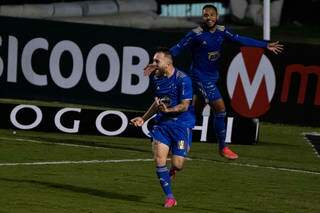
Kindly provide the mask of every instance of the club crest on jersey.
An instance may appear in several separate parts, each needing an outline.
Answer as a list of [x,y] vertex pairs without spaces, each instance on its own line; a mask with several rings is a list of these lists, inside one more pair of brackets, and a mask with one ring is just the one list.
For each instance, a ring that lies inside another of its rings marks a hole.
[[171,101],[170,97],[166,96],[165,96],[161,98],[160,97],[160,101],[166,105],[166,106],[170,106],[171,105]]
[[207,45],[207,43],[208,42],[204,41],[203,40],[202,45]]
[[213,51],[215,52],[208,52],[208,59],[209,61],[213,61],[217,60],[220,56],[220,53],[217,51]]
[[184,140],[180,140],[179,142],[178,140],[178,149],[182,149],[181,150],[185,149],[185,144]]

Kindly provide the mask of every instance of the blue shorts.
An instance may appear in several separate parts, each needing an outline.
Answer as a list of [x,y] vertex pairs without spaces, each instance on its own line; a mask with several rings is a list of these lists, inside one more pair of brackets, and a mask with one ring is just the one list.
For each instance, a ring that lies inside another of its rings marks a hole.
[[191,146],[192,140],[192,130],[189,128],[183,127],[176,125],[165,124],[162,124],[158,125],[154,125],[153,129],[150,132],[151,138],[152,136],[153,141],[158,141],[168,146],[172,154],[172,155],[176,155],[184,157],[186,157],[189,150]]
[[215,101],[222,98],[221,94],[218,88],[215,83],[213,83],[210,81],[194,81],[193,84],[194,94],[199,94],[207,101],[205,102],[210,102]]

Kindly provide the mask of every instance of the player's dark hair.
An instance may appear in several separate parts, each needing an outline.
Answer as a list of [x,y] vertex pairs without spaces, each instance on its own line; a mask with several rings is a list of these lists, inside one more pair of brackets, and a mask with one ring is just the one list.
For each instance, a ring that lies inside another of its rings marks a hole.
[[202,10],[209,8],[215,10],[217,14],[218,12],[218,11],[216,7],[214,5],[210,4],[207,4],[203,6]]
[[155,51],[156,53],[160,52],[171,55],[170,50],[168,47],[160,46],[158,46]]
[[158,48],[157,46],[155,53],[162,53],[172,61],[173,61],[173,58],[170,52],[170,49],[167,47],[159,46]]

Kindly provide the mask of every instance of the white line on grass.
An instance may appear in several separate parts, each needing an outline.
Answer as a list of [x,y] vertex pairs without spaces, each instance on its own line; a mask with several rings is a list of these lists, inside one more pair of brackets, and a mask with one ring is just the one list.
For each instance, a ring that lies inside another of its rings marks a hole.
[[[35,165],[48,165],[71,164],[79,164],[102,163],[115,163],[130,162],[149,161],[153,161],[153,159],[123,159],[119,160],[102,160],[68,161],[61,161],[43,162],[39,162],[17,163],[0,163],[0,166],[6,166]],[[320,172],[317,172],[305,170],[293,169],[281,167],[264,166],[260,165],[241,163],[231,163],[218,161],[214,161],[202,159],[196,159],[186,158],[189,160],[205,161],[209,161],[222,164],[226,164],[245,167],[258,168],[262,168],[275,170],[293,172],[298,173],[309,174],[320,175]],[[56,142],[47,142],[35,140],[28,139],[18,138],[15,139],[11,138],[0,137],[0,139],[6,139],[20,141],[25,141],[34,143],[45,144],[53,144],[66,146],[79,147],[85,148],[100,149],[108,149],[110,148],[103,147],[91,146],[72,144]]]
[[[154,160],[152,159],[122,159],[118,160],[94,160],[72,161],[58,161],[40,162],[36,162],[14,163],[0,163],[0,166],[24,166],[43,165],[50,165],[71,164],[84,164],[105,163],[115,163],[136,162],[149,162]],[[281,167],[264,166],[260,165],[241,163],[230,163],[226,162],[214,161],[202,159],[195,159],[187,158],[187,160],[198,161],[202,161],[213,162],[221,164],[225,164],[229,165],[246,167],[255,168],[269,169],[283,171],[299,173],[306,174],[320,175],[320,172],[317,172],[305,170],[293,169]]]
[[312,148],[315,154],[319,159],[320,157],[320,156],[318,152],[313,144],[306,136],[306,134],[310,134],[316,136],[320,136],[320,134],[317,132],[311,132],[309,133],[305,132],[301,134],[305,137],[304,138]]
[[69,164],[84,164],[103,163],[114,163],[133,162],[146,162],[153,161],[153,159],[123,159],[119,160],[92,160],[74,161],[58,161],[40,162],[34,162],[16,163],[0,163],[0,166],[17,166],[24,165],[28,166],[37,165],[50,165]]
[[281,167],[264,166],[251,164],[246,164],[234,163],[230,163],[230,164],[238,166],[242,166],[256,168],[262,168],[276,170],[292,172],[298,173],[311,174],[320,175],[320,172],[317,172],[305,170],[293,169]]
[[[260,168],[276,170],[283,171],[293,172],[297,173],[310,174],[320,175],[320,172],[310,171],[307,170],[293,169],[281,167],[266,166],[254,164],[242,163],[227,162],[215,161],[204,159],[197,159],[195,160],[201,161],[213,162],[223,164],[238,166],[254,168]],[[196,159],[192,159],[194,160]]]

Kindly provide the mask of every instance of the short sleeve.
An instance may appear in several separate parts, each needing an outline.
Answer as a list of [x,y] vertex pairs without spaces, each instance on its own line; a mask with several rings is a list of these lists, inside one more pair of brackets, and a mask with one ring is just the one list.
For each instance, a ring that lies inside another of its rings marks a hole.
[[184,76],[181,80],[181,87],[180,92],[181,92],[180,96],[182,100],[183,100],[187,99],[192,100],[193,92],[192,87],[192,83],[190,77],[186,76]]

